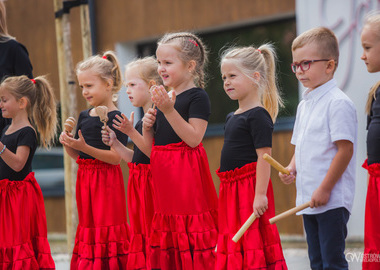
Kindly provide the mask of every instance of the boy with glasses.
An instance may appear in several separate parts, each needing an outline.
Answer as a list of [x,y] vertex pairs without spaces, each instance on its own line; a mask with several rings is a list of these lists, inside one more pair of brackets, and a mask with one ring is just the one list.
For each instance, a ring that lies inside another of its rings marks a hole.
[[291,67],[297,78],[306,89],[303,94],[303,98],[298,107],[291,143],[295,145],[295,152],[287,169],[292,173],[289,175],[279,174],[282,181],[287,184],[293,183],[297,174],[296,186],[297,190],[296,205],[311,201],[311,207],[299,212],[302,214],[307,238],[309,256],[311,269],[348,269],[348,264],[344,254],[347,231],[347,224],[353,203],[355,184],[355,155],[357,131],[357,120],[356,111],[353,103],[337,86],[334,74],[338,64],[339,54],[339,49],[336,37],[332,31],[323,27],[317,27],[304,32],[293,41],[292,48],[293,62]]

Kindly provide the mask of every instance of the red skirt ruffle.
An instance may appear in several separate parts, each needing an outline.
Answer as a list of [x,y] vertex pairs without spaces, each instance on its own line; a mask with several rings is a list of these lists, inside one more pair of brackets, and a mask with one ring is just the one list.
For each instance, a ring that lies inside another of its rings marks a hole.
[[[366,160],[363,165],[363,168],[367,169],[369,174],[369,180],[368,184],[366,201],[365,214],[365,220],[364,243],[364,253],[363,260],[362,269],[369,270],[376,270],[380,269],[380,262],[377,260],[380,255],[380,232],[378,228],[380,223],[380,163],[368,165]],[[376,255],[376,259],[370,259],[375,257]]]
[[0,181],[0,269],[14,269],[18,270],[25,269],[55,269],[55,265],[51,255],[50,246],[47,239],[47,231],[45,210],[42,192],[32,172],[22,181],[10,181],[7,179]]
[[150,269],[149,256],[150,252],[149,243],[149,239],[152,221],[154,213],[153,195],[152,178],[149,164],[140,164],[128,163],[129,169],[128,192],[127,200],[128,204],[128,209],[131,231],[130,245],[127,269]]
[[155,196],[155,213],[152,224],[152,232],[150,240],[151,250],[151,267],[162,269],[215,269],[215,248],[217,240],[217,196],[210,172],[206,153],[202,145],[192,148],[182,142],[163,146],[154,146],[151,153],[151,167]]
[[77,230],[71,265],[71,269],[126,269],[128,259],[129,245],[129,227],[127,223],[126,202],[124,188],[123,176],[119,165],[111,165],[98,160],[82,159],[77,159],[78,166],[76,190],[79,224]]
[[253,212],[253,203],[255,194],[256,178],[256,162],[234,170],[221,173],[218,168],[217,173],[221,181],[219,195],[219,232],[217,248],[217,258],[216,269],[265,269],[278,270],[287,269],[286,263],[283,254],[278,231],[275,224],[271,225],[268,220],[275,215],[274,198],[272,185],[270,180],[267,191],[268,208],[264,214],[250,226],[238,243],[233,243],[232,238]]

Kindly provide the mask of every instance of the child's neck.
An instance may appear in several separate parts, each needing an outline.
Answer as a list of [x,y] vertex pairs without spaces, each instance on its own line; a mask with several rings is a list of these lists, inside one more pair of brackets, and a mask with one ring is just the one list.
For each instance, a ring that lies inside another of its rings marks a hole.
[[253,95],[253,96],[248,97],[238,100],[239,106],[239,108],[234,112],[237,113],[241,113],[249,110],[256,107],[261,106],[261,107],[263,106],[261,102],[259,97],[257,95]]
[[24,127],[28,126],[32,127],[32,126],[30,122],[26,113],[25,114],[19,114],[13,118],[12,117],[12,121],[7,131],[7,135],[8,134],[12,133]]
[[153,103],[152,102],[148,102],[143,105],[145,106],[142,106],[144,114],[148,111],[148,109],[153,107]]
[[178,95],[192,88],[196,87],[196,86],[193,80],[188,80],[190,81],[186,81],[182,83],[174,88],[173,89],[176,95]]

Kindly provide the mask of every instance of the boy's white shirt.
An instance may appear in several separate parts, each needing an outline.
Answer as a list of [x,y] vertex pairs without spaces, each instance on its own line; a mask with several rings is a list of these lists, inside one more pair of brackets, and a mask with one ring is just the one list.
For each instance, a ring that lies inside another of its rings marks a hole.
[[307,208],[297,214],[319,214],[329,210],[344,207],[350,212],[353,204],[355,189],[355,175],[357,128],[358,127],[356,110],[354,104],[345,93],[338,88],[336,80],[332,79],[319,87],[311,91],[308,88],[303,94],[303,100],[299,103],[291,142],[295,147],[295,157],[297,174],[296,179],[296,184],[297,194],[296,205],[300,205],[310,200],[313,193],[321,183],[326,175],[332,161],[337,152],[337,148],[334,142],[340,140],[347,140],[352,142],[354,146],[354,154],[347,168],[332,190],[329,201],[326,205],[315,208]]

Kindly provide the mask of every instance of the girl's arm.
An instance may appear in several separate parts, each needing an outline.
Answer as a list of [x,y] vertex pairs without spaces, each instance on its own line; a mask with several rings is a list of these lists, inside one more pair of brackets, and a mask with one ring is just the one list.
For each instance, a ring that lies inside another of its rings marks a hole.
[[144,116],[143,121],[143,134],[140,134],[133,126],[134,116],[134,112],[132,112],[129,120],[123,113],[121,117],[116,115],[117,120],[115,119],[112,121],[114,122],[113,127],[129,136],[129,137],[138,148],[146,155],[150,157],[151,150],[153,141],[153,129],[152,127],[155,121],[156,110],[150,108]]
[[352,157],[354,151],[353,142],[346,140],[341,140],[333,142],[336,144],[338,151],[333,159],[325,177],[322,182],[316,190],[312,193],[310,208],[322,206],[328,203],[332,190],[346,169]]
[[115,132],[107,126],[105,131],[103,126],[102,135],[102,142],[109,146],[117,152],[123,160],[127,162],[131,162],[133,157],[134,151],[125,146],[118,140]]
[[199,145],[203,138],[206,131],[208,122],[205,120],[197,118],[190,118],[188,122],[182,118],[182,117],[174,107],[175,102],[176,98],[174,91],[172,91],[171,99],[163,87],[156,87],[154,91],[152,91],[152,100],[156,105],[164,114],[167,120],[175,132],[185,143],[191,147],[195,147]]
[[101,161],[114,165],[116,165],[120,163],[121,159],[120,155],[113,149],[108,150],[104,150],[93,147],[87,144],[84,139],[82,135],[81,130],[78,131],[79,138],[77,139],[72,138],[68,137],[65,139],[64,144],[69,147],[87,154]]
[[[27,161],[30,151],[30,147],[25,145],[26,146],[18,146],[16,152],[17,153],[14,153],[8,149],[6,148],[2,154],[0,156],[7,165],[13,170],[17,172],[21,171],[24,167]],[[4,144],[0,142],[0,147],[1,151],[4,147]]]
[[271,172],[270,164],[263,159],[263,155],[265,154],[271,155],[271,147],[262,147],[264,148],[255,149],[258,157],[257,161],[256,174],[256,181],[255,194],[253,206],[253,209],[256,217],[259,217],[264,214],[268,207],[267,190],[269,182],[270,176],[270,170]]

